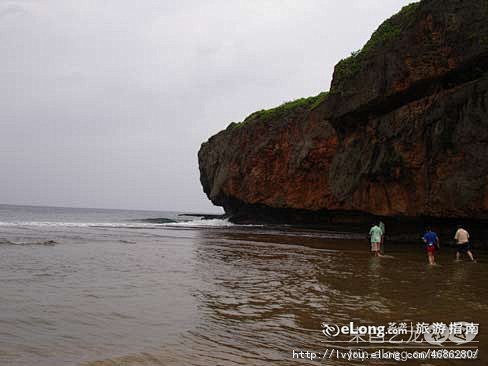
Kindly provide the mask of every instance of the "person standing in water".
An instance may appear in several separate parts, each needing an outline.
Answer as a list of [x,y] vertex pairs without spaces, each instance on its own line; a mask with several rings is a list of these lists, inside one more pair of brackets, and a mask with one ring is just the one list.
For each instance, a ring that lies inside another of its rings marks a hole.
[[380,253],[381,240],[383,233],[381,229],[378,225],[373,225],[371,228],[369,233],[371,245],[371,250],[375,257],[376,256],[382,256],[381,251]]
[[459,226],[458,224],[456,233],[454,237],[457,243],[456,261],[460,261],[460,254],[462,253],[466,253],[473,262],[476,262],[471,251],[471,246],[469,242],[470,235],[469,234],[460,224]]
[[428,260],[430,265],[435,265],[435,257],[434,255],[436,251],[440,248],[440,242],[438,237],[436,233],[431,230],[428,226],[425,233],[423,237],[423,241],[425,242],[428,256]]

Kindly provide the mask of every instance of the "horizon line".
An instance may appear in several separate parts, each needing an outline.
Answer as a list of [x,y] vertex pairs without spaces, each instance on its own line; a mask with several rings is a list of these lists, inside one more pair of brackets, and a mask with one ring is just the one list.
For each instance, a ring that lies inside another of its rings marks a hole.
[[20,204],[8,203],[0,202],[0,206],[28,207],[41,208],[64,208],[92,210],[101,210],[124,211],[136,211],[159,212],[186,213],[201,214],[208,214],[210,215],[215,214],[219,214],[216,212],[205,212],[198,210],[185,210],[163,209],[157,209],[123,208],[119,208],[97,207],[74,206],[54,205],[30,204]]

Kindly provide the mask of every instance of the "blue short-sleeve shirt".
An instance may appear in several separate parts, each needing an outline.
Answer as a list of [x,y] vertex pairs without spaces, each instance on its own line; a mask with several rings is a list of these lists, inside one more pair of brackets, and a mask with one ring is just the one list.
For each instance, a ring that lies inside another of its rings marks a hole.
[[423,237],[426,242],[427,245],[436,245],[437,241],[437,235],[435,232],[429,231],[428,231]]

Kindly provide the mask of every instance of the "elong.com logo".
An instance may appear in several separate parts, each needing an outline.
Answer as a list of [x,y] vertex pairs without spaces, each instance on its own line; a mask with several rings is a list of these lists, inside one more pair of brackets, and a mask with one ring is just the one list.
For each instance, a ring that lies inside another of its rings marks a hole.
[[426,323],[424,322],[413,323],[399,322],[389,322],[388,326],[382,325],[357,325],[352,321],[345,325],[322,323],[322,333],[333,342],[338,342],[337,337],[349,337],[349,342],[387,343],[428,343],[432,345],[441,345],[446,342],[451,342],[459,345],[474,342],[479,330],[479,323],[462,321],[452,322],[448,324],[441,322]]
[[328,337],[336,337],[340,335],[349,335],[356,336],[354,335],[365,336],[370,335],[380,337],[384,337],[386,326],[380,326],[372,325],[364,326],[366,325],[356,326],[353,321],[346,325],[341,326],[334,324],[322,323],[323,333],[325,335]]

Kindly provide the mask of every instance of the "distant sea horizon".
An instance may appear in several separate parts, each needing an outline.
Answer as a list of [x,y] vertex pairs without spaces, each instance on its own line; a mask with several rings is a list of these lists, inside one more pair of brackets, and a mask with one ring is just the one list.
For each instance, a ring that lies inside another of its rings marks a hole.
[[209,210],[189,209],[188,210],[182,209],[167,209],[145,208],[124,208],[102,207],[77,206],[73,206],[62,204],[61,205],[55,204],[32,204],[14,203],[10,203],[0,202],[0,206],[24,207],[41,208],[51,208],[70,209],[93,210],[131,211],[148,212],[166,212],[189,213],[208,215],[224,214],[223,209],[217,209],[213,211]]

